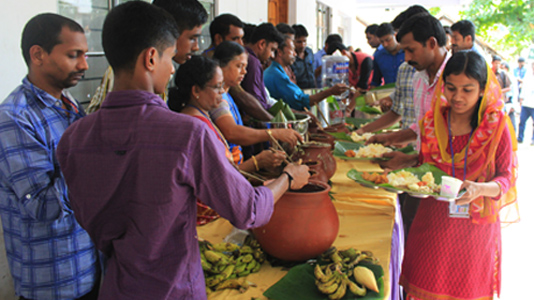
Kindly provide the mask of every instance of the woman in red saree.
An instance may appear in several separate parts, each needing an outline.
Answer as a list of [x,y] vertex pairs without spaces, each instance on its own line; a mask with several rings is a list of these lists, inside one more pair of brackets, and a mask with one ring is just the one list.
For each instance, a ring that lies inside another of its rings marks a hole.
[[463,181],[462,189],[467,191],[454,204],[466,205],[468,211],[461,217],[451,214],[450,203],[430,199],[421,201],[407,240],[400,282],[408,295],[407,299],[493,299],[494,295],[500,293],[501,257],[501,231],[499,215],[500,209],[516,201],[515,182],[517,175],[516,143],[509,118],[504,114],[499,84],[483,58],[474,52],[458,52],[448,61],[435,93],[432,108],[421,121],[421,162],[435,165],[450,175]]

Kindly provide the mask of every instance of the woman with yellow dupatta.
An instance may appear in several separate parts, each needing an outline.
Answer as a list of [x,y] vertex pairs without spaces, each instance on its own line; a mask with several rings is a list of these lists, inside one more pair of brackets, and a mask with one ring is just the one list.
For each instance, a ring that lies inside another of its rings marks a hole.
[[[499,84],[483,58],[476,53],[463,51],[454,54],[447,64],[435,93],[432,108],[421,121],[421,162],[435,165],[450,175],[463,181],[462,189],[466,190],[465,194],[452,203],[430,199],[421,201],[407,240],[400,282],[408,295],[407,299],[493,299],[494,295],[500,293],[501,257],[501,231],[499,213],[501,208],[516,200],[515,181],[517,174],[517,162],[512,141],[513,131],[509,118],[504,114]],[[457,205],[464,205],[465,210],[459,209]]]

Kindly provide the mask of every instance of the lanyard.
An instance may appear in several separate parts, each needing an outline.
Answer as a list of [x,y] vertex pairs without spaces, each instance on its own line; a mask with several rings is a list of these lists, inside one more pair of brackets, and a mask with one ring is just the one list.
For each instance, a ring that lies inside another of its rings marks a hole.
[[[449,110],[448,117],[448,124],[449,142],[451,154],[452,178],[453,177],[455,177],[455,166],[454,159],[453,140],[452,138],[450,116],[451,114]],[[474,129],[475,128],[473,128],[470,133],[469,139],[465,150],[464,167],[463,180],[464,182],[466,178],[467,164],[467,159],[468,151],[472,135],[473,135]]]

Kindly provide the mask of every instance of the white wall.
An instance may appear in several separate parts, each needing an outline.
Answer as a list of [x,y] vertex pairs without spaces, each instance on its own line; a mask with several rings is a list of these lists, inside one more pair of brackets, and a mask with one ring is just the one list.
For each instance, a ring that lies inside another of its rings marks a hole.
[[268,1],[254,1],[232,0],[219,0],[215,7],[216,15],[224,13],[229,13],[233,14],[237,16],[244,22],[254,24],[259,24],[268,21]]
[[22,30],[27,21],[36,14],[46,12],[57,12],[57,0],[22,1],[12,0],[3,0],[0,12],[0,101],[3,101],[12,90],[19,85],[22,79],[27,73],[27,68],[22,57],[20,46],[20,42]]

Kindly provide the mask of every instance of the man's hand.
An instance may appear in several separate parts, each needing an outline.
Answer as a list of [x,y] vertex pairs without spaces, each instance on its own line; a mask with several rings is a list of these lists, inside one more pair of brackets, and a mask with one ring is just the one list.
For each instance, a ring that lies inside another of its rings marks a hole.
[[263,151],[259,153],[256,157],[258,164],[260,168],[270,168],[280,166],[286,157],[286,155],[284,152],[280,151],[263,150]]
[[399,151],[394,151],[387,153],[383,154],[382,158],[392,158],[386,161],[382,160],[378,161],[378,162],[383,169],[395,170],[403,168],[412,167],[418,164],[418,154],[414,154],[410,155]]
[[388,96],[376,101],[374,106],[378,106],[381,108],[382,112],[386,112],[390,110],[392,105],[392,99]]
[[274,138],[282,142],[288,143],[291,147],[292,148],[296,146],[298,141],[303,142],[303,137],[296,131],[292,129],[272,129],[272,134]]
[[[377,134],[372,136],[367,140],[365,144],[368,145],[374,143],[381,144],[385,146],[390,146],[391,144],[391,140],[389,134],[385,133],[383,134]],[[357,132],[361,130],[362,128],[359,128]],[[364,133],[363,130],[362,131],[362,133]],[[358,133],[358,134],[362,135],[359,133]]]
[[294,190],[298,190],[305,186],[308,183],[310,175],[308,166],[304,165],[298,165],[293,163],[288,165],[284,168],[284,171],[288,172],[293,178],[292,182],[291,183],[290,189]]
[[349,88],[350,87],[345,84],[337,84],[329,88],[331,95],[336,95],[336,96],[341,94],[348,90]]

